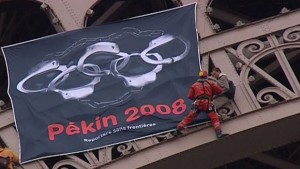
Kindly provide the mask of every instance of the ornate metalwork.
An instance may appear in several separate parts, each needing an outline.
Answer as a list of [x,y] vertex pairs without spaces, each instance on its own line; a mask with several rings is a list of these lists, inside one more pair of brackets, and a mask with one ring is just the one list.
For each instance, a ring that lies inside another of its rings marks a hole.
[[284,92],[277,87],[268,87],[266,88],[265,88],[259,91],[257,95],[257,99],[260,103],[264,103],[273,104],[278,102],[280,100],[275,99],[273,95],[272,94],[272,93],[281,96],[282,100],[285,100],[289,98],[289,96]]
[[136,151],[135,150],[132,143],[128,142],[130,143],[125,143],[117,146],[118,153],[119,151],[121,154],[121,156],[123,156],[131,153],[132,152]]
[[[267,35],[258,39],[252,39],[244,41],[237,45],[236,49],[227,46],[226,51],[237,59],[239,60],[235,63],[239,63],[239,72],[240,80],[242,83],[242,89],[256,106],[256,109],[271,103],[273,104],[283,100],[288,100],[299,96],[299,84],[298,80],[294,74],[295,74],[291,68],[291,63],[289,63],[287,56],[284,52],[285,49],[295,50],[300,47],[299,41],[300,37],[300,27],[296,26],[285,30],[277,32],[273,35]],[[282,70],[286,76],[288,83],[277,76],[272,75],[271,72],[277,70]],[[259,64],[269,59],[270,63],[265,63],[265,67]],[[253,77],[254,74],[255,80],[252,82],[249,81],[249,77]],[[284,43],[280,43],[280,39],[284,39]],[[261,84],[269,84],[269,86],[264,86]],[[278,36],[280,32],[282,34]]]
[[284,41],[289,42],[295,42],[300,40],[300,26],[296,26],[285,30],[282,37],[283,37]]
[[[298,97],[300,88],[299,81],[295,75],[295,72],[290,68],[292,63],[288,59],[299,57],[296,52],[292,57],[288,57],[285,50],[295,50],[300,49],[300,25],[292,27],[272,33],[270,33],[272,27],[266,23],[260,29],[266,33],[261,37],[256,37],[240,42],[237,37],[237,43],[231,46],[226,46],[225,50],[221,48],[202,55],[202,65],[205,69],[213,65],[226,69],[227,65],[218,64],[213,60],[209,63],[209,57],[220,50],[227,51],[227,58],[233,65],[237,65],[237,69],[233,71],[238,73],[238,80],[235,81],[235,85],[239,88],[237,95],[250,105],[253,110],[261,108],[270,104],[275,104],[281,101],[292,99]],[[172,138],[169,133],[164,133],[159,135],[118,145],[107,147],[97,150],[65,156],[57,158],[55,157],[34,162],[40,168],[48,169],[51,168],[55,169],[74,168],[98,168],[114,160],[150,146],[153,146],[165,140]],[[224,113],[228,115],[234,114],[239,115],[241,113],[235,101],[231,101],[219,109],[220,113]],[[73,10],[70,11],[70,6],[66,1],[62,1],[68,9],[78,26],[79,21]],[[288,79],[285,81],[281,80],[271,73],[276,70],[283,70],[282,78]],[[260,63],[271,58],[271,62],[267,62],[267,65],[261,66]],[[48,5],[42,3],[42,7],[48,10]],[[6,117],[6,113],[1,113],[1,118]],[[26,163],[23,168],[31,168]],[[230,77],[233,74],[226,74]],[[213,30],[204,30],[208,32]],[[216,31],[219,28],[215,27]],[[12,120],[10,125],[13,125]],[[7,126],[7,125],[1,127],[3,128]]]
[[225,120],[236,115],[240,114],[240,113],[237,108],[237,107],[232,105],[234,104],[233,101],[229,101],[228,103],[221,107],[218,111],[219,115],[220,113],[221,115],[222,120]]
[[[242,94],[246,102],[249,102],[253,110],[266,106],[270,104],[275,104],[281,101],[292,99],[299,96],[297,91],[300,87],[299,86],[298,79],[292,76],[288,77],[288,74],[294,74],[290,68],[291,66],[288,60],[287,56],[284,52],[285,49],[295,49],[300,48],[299,39],[300,41],[300,26],[296,26],[285,30],[281,30],[273,34],[267,34],[263,37],[259,37],[244,41],[234,45],[226,47],[227,54],[233,65],[238,65],[236,70],[239,76],[239,80],[236,84],[240,89],[238,94]],[[133,152],[138,151],[148,146],[152,146],[170,138],[170,133],[165,133],[158,136],[144,139],[111,147],[110,154],[112,149],[117,149],[120,154],[118,157],[110,158],[110,160],[100,160],[100,166],[119,157],[125,156]],[[231,101],[219,109],[220,113],[229,114],[227,115],[237,114],[237,115],[241,114],[238,107],[234,101]],[[282,69],[287,79],[287,81],[278,80],[278,78],[272,74],[272,71]],[[61,166],[68,164],[74,164],[74,158],[73,161],[60,161],[62,162]],[[269,59],[272,61],[261,67],[260,63]],[[209,65],[208,55],[204,55],[205,64]],[[209,64],[215,65],[221,68],[221,69],[227,65],[219,65],[213,62]],[[270,26],[266,24],[262,29],[268,29],[269,33]],[[75,165],[83,165],[81,162]],[[210,54],[214,54],[213,50]],[[271,67],[275,65],[275,69]]]

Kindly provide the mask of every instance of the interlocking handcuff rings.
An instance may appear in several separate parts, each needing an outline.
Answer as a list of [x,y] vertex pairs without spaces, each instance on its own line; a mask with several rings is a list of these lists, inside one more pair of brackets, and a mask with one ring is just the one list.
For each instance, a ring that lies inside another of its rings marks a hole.
[[[36,89],[37,90],[29,89],[24,88],[24,83],[28,80],[37,75],[38,75],[49,72],[50,71],[57,70],[61,72],[65,72],[63,71],[67,70],[67,66],[63,65],[59,65],[58,60],[52,60],[44,62],[39,65],[36,66],[41,68],[39,68],[33,72],[28,76],[18,83],[17,88],[20,91],[24,93],[39,92],[44,92],[48,91],[48,88]],[[65,75],[60,81],[65,81],[68,76],[69,75]]]
[[[163,35],[151,41],[150,42],[148,48],[147,48],[141,52],[141,58],[146,62],[152,64],[170,64],[178,61],[183,59],[188,53],[190,48],[190,44],[186,41],[179,37],[175,37],[171,35]],[[160,59],[154,60],[149,58],[148,52],[154,49],[155,48],[165,44],[175,39],[177,38],[183,42],[185,46],[185,49],[183,53],[177,56],[175,56],[164,59],[158,60]]]
[[[81,99],[93,94],[95,85],[99,83],[102,77],[110,75],[123,81],[126,87],[140,89],[156,80],[157,73],[161,71],[164,64],[170,64],[181,60],[187,56],[190,46],[189,42],[179,37],[175,37],[171,35],[163,35],[149,42],[149,46],[140,53],[133,53],[129,54],[124,52],[121,52],[117,44],[112,42],[98,42],[87,47],[85,52],[79,59],[76,65],[66,66],[68,65],[60,65],[58,60],[54,59],[49,61],[45,61],[37,65],[34,71],[18,83],[17,88],[20,91],[24,93],[41,92],[53,91],[61,94],[64,99]],[[120,73],[121,70],[125,68],[132,57],[140,57],[145,62],[156,66],[152,70],[143,74],[131,76],[126,76]],[[152,50],[166,44],[176,39],[180,40],[184,44],[185,50],[179,55],[170,57],[165,59],[157,52],[151,53]],[[31,89],[24,87],[27,81],[35,76],[51,72],[52,71],[59,71],[60,73],[50,81],[47,87],[36,89]],[[69,76],[73,71],[78,71],[83,75],[92,79],[88,84],[67,89],[61,89],[60,86]],[[96,64],[90,63],[86,63],[88,58],[97,56],[100,55],[113,55],[119,57],[111,61],[107,70],[103,70]]]

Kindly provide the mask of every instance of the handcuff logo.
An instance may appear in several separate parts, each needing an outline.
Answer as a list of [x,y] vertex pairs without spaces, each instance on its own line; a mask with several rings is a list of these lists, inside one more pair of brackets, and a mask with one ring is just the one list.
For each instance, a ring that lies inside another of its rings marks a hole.
[[[72,65],[61,65],[58,59],[53,59],[45,61],[35,66],[36,68],[27,76],[17,84],[17,89],[21,92],[25,93],[48,92],[55,92],[60,94],[64,100],[78,100],[83,103],[85,103],[94,108],[101,108],[123,102],[129,98],[133,92],[139,92],[145,86],[156,81],[157,75],[162,69],[163,65],[175,63],[186,57],[190,49],[190,43],[186,40],[178,36],[174,36],[169,34],[163,34],[163,31],[152,30],[142,31],[135,28],[123,28],[122,32],[113,34],[106,37],[102,37],[95,39],[95,43],[90,44],[85,48],[85,52],[79,59],[77,63]],[[130,89],[130,92],[126,92],[113,100],[99,102],[95,101],[85,100],[86,97],[91,95],[94,93],[95,85],[98,85],[104,76],[112,76],[122,81],[126,88]],[[135,36],[140,36],[157,37],[150,41],[148,47],[140,53],[131,53],[121,52],[117,43],[111,41],[122,38],[129,34]],[[129,76],[119,73],[129,62],[132,57],[140,57],[145,62],[154,66],[152,70],[143,74]],[[178,55],[169,57],[164,59],[160,53],[150,53],[154,49],[177,39],[184,44],[184,51]],[[30,87],[24,85],[27,81],[35,77],[35,76],[51,72],[52,71],[56,71],[60,72],[57,76],[53,78],[47,86],[39,89],[30,89]],[[79,86],[66,89],[59,88],[67,79],[73,71],[77,71],[82,74],[91,78],[91,81],[86,84]],[[95,52],[97,57],[100,57],[108,54],[117,56],[117,59],[112,60],[109,64],[109,69],[101,69],[99,65],[87,62],[87,58],[94,56]],[[64,57],[66,54],[82,44],[79,43],[65,50],[68,52],[61,52],[60,58]]]

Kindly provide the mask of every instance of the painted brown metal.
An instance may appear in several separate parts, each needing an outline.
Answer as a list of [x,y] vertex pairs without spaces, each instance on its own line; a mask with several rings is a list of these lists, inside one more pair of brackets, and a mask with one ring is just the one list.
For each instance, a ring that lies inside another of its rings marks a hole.
[[[235,100],[226,105],[226,110],[235,112],[238,116],[223,122],[224,131],[229,132],[231,136],[217,142],[210,126],[204,126],[192,129],[190,133],[177,139],[171,139],[170,134],[162,135],[115,146],[99,149],[96,154],[92,152],[81,153],[81,156],[75,155],[64,156],[62,160],[53,162],[52,166],[46,163],[47,159],[22,165],[26,169],[39,169],[58,168],[68,165],[77,168],[175,168],[181,166],[186,169],[193,168],[197,164],[201,163],[201,168],[212,168],[246,157],[260,158],[262,160],[271,160],[263,156],[255,156],[256,153],[265,151],[290,142],[300,140],[300,136],[297,127],[300,121],[299,112],[299,98],[300,88],[297,76],[300,72],[294,72],[285,53],[284,49],[299,49],[299,38],[292,38],[295,32],[300,32],[299,24],[300,11],[291,11],[287,13],[222,32],[216,32],[206,10],[211,1],[207,0],[182,0],[183,6],[197,1],[197,27],[200,37],[199,49],[201,54],[202,68],[208,70],[214,65],[220,67],[237,86]],[[54,24],[59,24],[57,30],[66,31],[83,28],[87,12],[98,0],[88,0],[83,3],[79,0],[38,0],[42,4],[46,4],[51,10],[52,21],[56,19]],[[18,139],[17,132],[14,127],[14,122],[12,110],[0,112],[0,137],[14,150],[18,153]],[[287,87],[274,77],[269,74],[276,69],[282,69],[291,87]],[[269,67],[259,68],[258,63],[268,57],[270,53],[274,55],[276,59]],[[258,91],[254,91],[251,85],[269,83],[274,86],[262,88]],[[254,84],[248,78],[254,72]],[[274,94],[280,96],[280,100],[276,100]],[[248,49],[253,55],[243,52]],[[212,151],[219,153],[216,158]],[[113,152],[118,152],[120,156],[115,156]],[[240,62],[240,68],[235,66]]]

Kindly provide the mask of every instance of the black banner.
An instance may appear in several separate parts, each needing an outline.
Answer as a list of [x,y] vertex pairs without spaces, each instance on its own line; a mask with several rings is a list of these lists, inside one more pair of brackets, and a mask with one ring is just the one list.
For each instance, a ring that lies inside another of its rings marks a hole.
[[[62,33],[47,37],[5,47],[2,48],[6,61],[9,78],[9,94],[13,105],[13,109],[20,140],[21,162],[27,162],[37,159],[71,153],[87,151],[111,145],[138,139],[165,132],[175,129],[178,122],[189,112],[191,101],[187,99],[188,89],[196,79],[200,69],[197,36],[195,21],[195,4],[115,23],[93,27]],[[199,122],[208,120],[204,114],[199,117]]]

